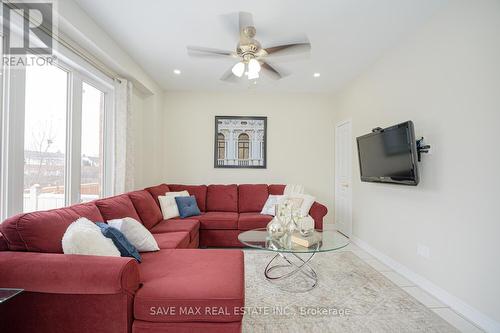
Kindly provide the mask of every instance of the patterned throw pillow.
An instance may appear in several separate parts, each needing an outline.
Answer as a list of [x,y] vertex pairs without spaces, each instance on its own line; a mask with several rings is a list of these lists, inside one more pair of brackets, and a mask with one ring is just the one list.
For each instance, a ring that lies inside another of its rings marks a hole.
[[301,202],[298,208],[299,210],[300,208],[300,214],[301,216],[305,216],[309,215],[309,211],[315,201],[315,197],[305,194],[292,194],[294,195],[290,195],[289,200],[298,200],[296,201],[301,200]]
[[304,201],[304,199],[302,198],[288,198],[286,201],[291,203],[293,211],[294,210],[299,210],[301,207]]
[[262,209],[261,214],[275,216],[276,214],[276,205],[283,203],[288,199],[288,196],[284,195],[269,195],[268,199],[267,200]]
[[119,251],[122,257],[131,257],[135,258],[139,262],[141,262],[141,257],[139,253],[135,247],[129,242],[122,232],[117,229],[112,227],[105,223],[99,222],[98,221],[97,225],[101,230],[102,234],[106,237],[112,240],[114,244]]

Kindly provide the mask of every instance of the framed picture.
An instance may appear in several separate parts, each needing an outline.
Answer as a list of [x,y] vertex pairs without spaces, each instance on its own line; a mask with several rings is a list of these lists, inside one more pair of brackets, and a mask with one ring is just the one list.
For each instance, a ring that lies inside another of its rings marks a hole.
[[267,152],[266,143],[267,145],[267,117],[241,116],[215,116],[215,123],[214,154],[214,168],[266,168]]

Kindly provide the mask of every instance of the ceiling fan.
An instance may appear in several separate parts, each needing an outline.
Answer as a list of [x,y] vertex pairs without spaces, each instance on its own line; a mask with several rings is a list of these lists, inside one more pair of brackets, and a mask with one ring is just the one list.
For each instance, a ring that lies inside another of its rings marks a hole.
[[311,44],[307,40],[299,42],[284,44],[263,48],[259,42],[254,38],[256,34],[256,29],[253,23],[253,18],[251,13],[243,12],[238,12],[239,40],[235,51],[228,51],[205,47],[189,46],[187,48],[189,55],[195,57],[225,57],[229,59],[239,60],[221,77],[221,81],[236,82],[245,76],[250,80],[257,80],[262,72],[274,79],[280,79],[287,75],[270,64],[265,60],[269,56],[278,56],[309,52],[311,48]]

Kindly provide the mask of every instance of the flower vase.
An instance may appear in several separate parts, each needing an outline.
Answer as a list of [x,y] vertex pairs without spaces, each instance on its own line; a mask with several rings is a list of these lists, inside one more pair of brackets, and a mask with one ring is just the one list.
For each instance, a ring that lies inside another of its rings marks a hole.
[[269,236],[272,240],[277,241],[284,235],[285,231],[285,229],[281,221],[276,217],[275,217],[268,223],[267,227],[267,231]]

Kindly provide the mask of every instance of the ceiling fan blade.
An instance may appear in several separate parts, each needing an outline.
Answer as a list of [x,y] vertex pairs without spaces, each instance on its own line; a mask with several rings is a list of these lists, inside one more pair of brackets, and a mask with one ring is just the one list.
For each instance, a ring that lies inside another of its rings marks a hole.
[[219,79],[226,82],[235,83],[239,82],[241,78],[240,78],[236,76],[232,73],[232,67],[234,66],[232,66],[222,75],[223,76]]
[[261,61],[261,68],[264,74],[266,74],[270,77],[276,80],[278,80],[286,76],[286,75],[281,72],[276,68],[272,66],[268,63],[263,61]]
[[268,55],[273,56],[277,56],[296,55],[294,54],[309,52],[311,49],[311,44],[307,41],[305,42],[301,42],[285,44],[273,46],[264,49]]
[[191,46],[187,46],[188,55],[195,57],[237,57],[236,53],[231,51],[217,49],[204,47]]

